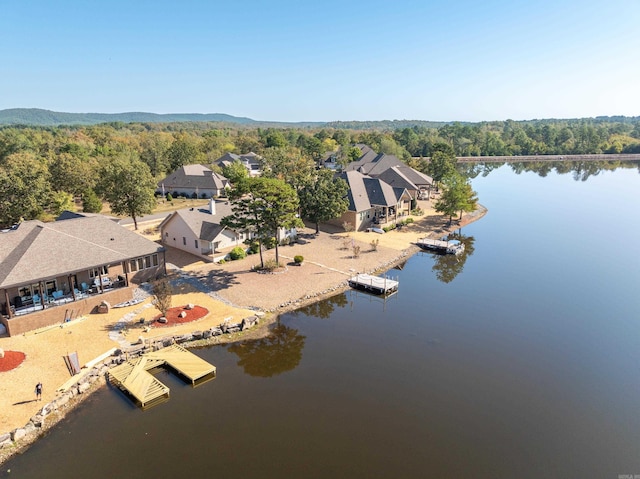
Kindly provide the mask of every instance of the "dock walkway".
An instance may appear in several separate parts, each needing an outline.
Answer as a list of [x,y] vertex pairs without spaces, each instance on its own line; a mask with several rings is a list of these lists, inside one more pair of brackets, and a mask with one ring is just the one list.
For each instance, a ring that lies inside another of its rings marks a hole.
[[389,294],[397,292],[399,283],[398,281],[365,274],[359,274],[349,279],[349,283],[352,287],[372,292],[378,294]]
[[169,399],[169,388],[162,383],[149,372],[150,370],[167,365],[181,375],[185,377],[194,385],[199,380],[210,375],[215,374],[216,370],[214,366],[178,345],[172,345],[161,350],[145,354],[135,359],[126,362],[110,370],[109,375],[110,380],[121,389],[131,395],[143,408],[148,407],[162,400]]

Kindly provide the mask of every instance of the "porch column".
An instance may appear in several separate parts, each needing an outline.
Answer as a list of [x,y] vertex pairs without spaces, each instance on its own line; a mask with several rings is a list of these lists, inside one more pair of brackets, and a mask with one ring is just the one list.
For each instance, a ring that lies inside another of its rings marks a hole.
[[162,254],[163,252],[163,267],[165,277],[167,275],[166,262],[166,249],[163,249]]
[[68,277],[68,281],[69,283],[72,296],[74,302],[77,300],[75,292],[76,286],[76,285],[73,280],[73,275],[69,275]]
[[128,287],[129,285],[129,276],[127,264],[127,261],[123,261],[122,264],[123,271],[124,273],[125,283],[125,287]]
[[45,296],[46,292],[45,290],[45,286],[44,282],[39,282],[40,290],[40,301],[42,306],[42,310],[46,309],[45,308]]
[[7,311],[9,319],[11,319],[13,316],[12,309],[11,311],[11,306],[9,301],[8,290],[6,289],[4,289],[4,294],[7,307]]

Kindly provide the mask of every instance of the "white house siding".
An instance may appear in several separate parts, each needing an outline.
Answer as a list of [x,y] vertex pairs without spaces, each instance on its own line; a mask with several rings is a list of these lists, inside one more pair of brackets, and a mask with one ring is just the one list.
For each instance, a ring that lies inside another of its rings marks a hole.
[[198,256],[202,256],[202,250],[206,250],[206,245],[202,244],[202,242],[193,232],[180,216],[176,215],[165,225],[162,231],[162,241],[164,245],[170,246],[190,253]]

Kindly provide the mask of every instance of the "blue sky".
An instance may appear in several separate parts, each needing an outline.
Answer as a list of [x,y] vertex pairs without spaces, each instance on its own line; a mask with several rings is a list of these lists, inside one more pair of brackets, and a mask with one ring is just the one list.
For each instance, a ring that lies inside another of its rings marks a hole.
[[240,1],[81,1],[0,0],[0,109],[24,107],[73,112],[91,112],[226,113],[260,120],[307,121],[408,119],[457,121],[587,117],[603,115],[640,116],[640,0],[577,1],[567,0],[528,2],[516,0],[452,1],[374,0],[368,1],[330,0],[307,2],[302,0]]

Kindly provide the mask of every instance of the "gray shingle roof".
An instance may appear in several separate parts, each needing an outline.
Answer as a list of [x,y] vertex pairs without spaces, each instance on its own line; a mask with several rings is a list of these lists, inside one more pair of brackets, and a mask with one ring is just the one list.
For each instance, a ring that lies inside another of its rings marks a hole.
[[213,241],[225,228],[220,223],[221,219],[232,214],[231,206],[225,201],[215,201],[215,214],[213,215],[206,209],[183,209],[175,211],[162,222],[160,226],[161,229],[175,217],[179,216],[200,240],[209,241]]
[[229,181],[221,175],[216,174],[210,169],[203,165],[195,164],[191,165],[185,165],[175,171],[158,183],[158,187],[163,186],[168,189],[190,188],[213,189],[222,189]]
[[87,216],[49,223],[44,223],[36,220],[23,222],[16,229],[0,234],[0,289],[90,269],[97,266],[115,263],[161,251],[161,246],[117,224],[108,218],[100,216]]
[[393,187],[382,180],[377,178],[372,178],[357,171],[342,172],[341,177],[347,182],[349,187],[348,198],[350,203],[349,210],[358,212],[368,210],[375,206],[384,206],[391,207],[396,206],[400,198],[406,191],[404,188],[400,188],[400,197],[397,191]]

